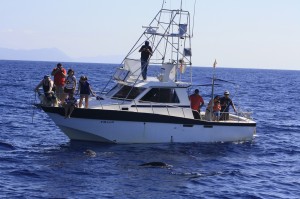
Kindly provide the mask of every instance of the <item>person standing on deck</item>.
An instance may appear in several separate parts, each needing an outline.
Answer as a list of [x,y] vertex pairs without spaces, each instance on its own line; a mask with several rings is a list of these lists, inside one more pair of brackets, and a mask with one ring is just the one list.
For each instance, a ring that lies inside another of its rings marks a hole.
[[147,69],[149,62],[149,57],[152,56],[152,49],[149,45],[149,42],[147,41],[145,41],[145,45],[144,45],[140,48],[139,52],[141,52],[141,69],[143,80],[146,80],[147,76]]
[[229,97],[229,91],[225,91],[224,94],[224,96],[220,99],[221,109],[221,115],[220,120],[229,120],[229,106],[233,106],[231,107],[235,110],[233,111],[236,112],[236,109],[232,101]]
[[220,100],[219,96],[216,96],[214,99],[213,114],[213,120],[214,120],[218,121],[220,118],[220,113],[221,109]]
[[66,78],[65,79],[64,95],[64,99],[68,98],[67,97],[70,93],[74,94],[75,93],[77,81],[75,75],[74,75],[75,73],[73,69],[69,69],[67,73],[68,74]]
[[[208,104],[206,108],[205,115],[205,119],[209,121],[214,120],[219,120],[220,116],[221,105],[220,104],[220,98],[218,95],[213,98],[215,99],[211,99]],[[212,114],[211,112],[212,110]]]
[[96,95],[91,88],[90,84],[89,84],[87,76],[81,76],[78,84],[78,89],[77,93],[80,93],[79,108],[81,108],[83,101],[84,98],[85,100],[85,107],[83,108],[88,108],[89,100],[89,95],[92,94],[93,96],[97,96]]
[[190,95],[189,98],[189,99],[191,103],[191,108],[195,119],[200,119],[200,110],[203,105],[204,105],[204,101],[202,97],[199,94],[199,90],[197,89],[195,89],[194,94]]
[[55,91],[58,98],[63,104],[64,101],[64,89],[66,73],[66,70],[63,68],[61,63],[58,63],[56,68],[54,68],[51,74],[54,78]]

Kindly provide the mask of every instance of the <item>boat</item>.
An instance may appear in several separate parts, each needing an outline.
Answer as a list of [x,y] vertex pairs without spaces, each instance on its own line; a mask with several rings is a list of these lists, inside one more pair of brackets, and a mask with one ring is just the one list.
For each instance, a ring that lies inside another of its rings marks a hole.
[[[204,112],[200,113],[200,119],[194,119],[189,99],[189,93],[193,85],[192,76],[192,50],[191,43],[193,36],[193,30],[190,12],[182,9],[182,2],[179,9],[166,9],[162,7],[153,19],[147,26],[143,26],[143,32],[102,90],[95,99],[90,97],[89,108],[76,108],[69,119],[64,119],[64,108],[43,105],[39,105],[70,140],[91,141],[109,143],[188,143],[199,142],[203,143],[252,141],[256,130],[256,122],[250,117],[243,113],[230,113],[229,120],[223,121],[206,118]],[[141,76],[142,70],[139,50],[145,41],[149,42],[153,52],[149,60],[149,70],[153,67],[159,68],[158,74],[150,76],[145,79]]]

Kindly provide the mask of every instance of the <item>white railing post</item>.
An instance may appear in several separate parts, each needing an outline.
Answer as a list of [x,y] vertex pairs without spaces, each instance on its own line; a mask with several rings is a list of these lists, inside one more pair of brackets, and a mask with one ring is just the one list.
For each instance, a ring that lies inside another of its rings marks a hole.
[[102,104],[100,99],[99,102],[103,111],[104,108]]
[[138,109],[137,105],[135,100],[133,100],[136,108],[136,111],[139,112]]
[[153,115],[154,114],[154,110],[152,104],[152,102],[150,102],[152,111]]
[[170,117],[169,109],[168,111],[168,105],[166,105],[167,112]]

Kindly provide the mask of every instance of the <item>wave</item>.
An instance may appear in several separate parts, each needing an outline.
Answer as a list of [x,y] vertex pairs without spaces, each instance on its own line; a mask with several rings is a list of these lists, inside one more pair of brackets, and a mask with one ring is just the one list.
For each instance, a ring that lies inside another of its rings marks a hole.
[[223,170],[225,171],[220,171],[200,172],[177,172],[173,171],[169,174],[174,175],[183,176],[187,177],[196,178],[200,177],[217,176],[237,176],[241,175],[241,172],[238,170]]

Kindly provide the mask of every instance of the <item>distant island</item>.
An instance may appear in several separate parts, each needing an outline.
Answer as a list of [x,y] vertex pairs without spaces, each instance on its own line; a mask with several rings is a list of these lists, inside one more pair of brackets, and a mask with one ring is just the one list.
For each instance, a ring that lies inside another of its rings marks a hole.
[[63,62],[61,61],[68,62],[77,62],[98,63],[119,63],[121,62],[123,57],[118,55],[114,56],[102,56],[90,57],[72,58],[70,57],[60,50],[56,48],[30,49],[32,50],[16,49],[0,48],[0,60],[14,60],[35,61],[52,61]]

